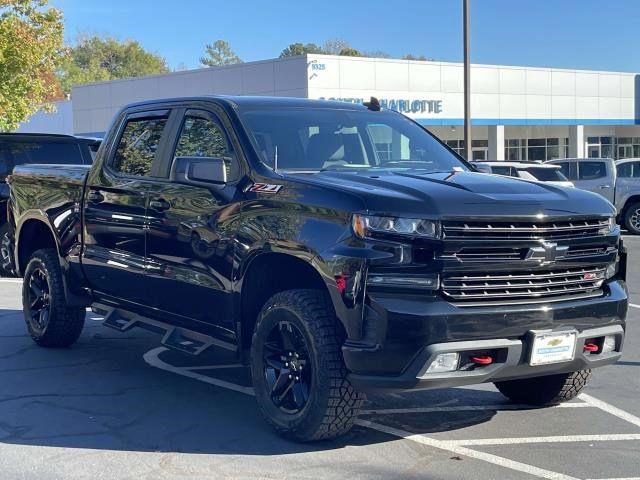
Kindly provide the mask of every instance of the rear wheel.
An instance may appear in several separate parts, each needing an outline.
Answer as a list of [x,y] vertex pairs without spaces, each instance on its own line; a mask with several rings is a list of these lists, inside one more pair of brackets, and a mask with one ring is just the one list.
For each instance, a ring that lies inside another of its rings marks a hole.
[[23,306],[24,316],[28,331],[33,340],[39,345],[45,347],[67,347],[76,342],[80,335],[84,324],[85,314],[85,308],[67,306],[65,296],[61,270],[57,253],[55,249],[43,249],[35,252],[30,259],[25,270],[23,286]]
[[347,433],[351,428],[362,404],[362,396],[353,388],[348,379],[340,348],[340,336],[336,318],[328,297],[324,292],[313,290],[289,290],[275,295],[266,302],[259,316],[253,336],[251,352],[251,367],[254,387],[258,404],[266,420],[282,435],[301,441],[310,441],[333,438]]
[[638,202],[633,204],[628,207],[625,213],[624,220],[625,225],[629,232],[636,235],[640,235],[640,202]]
[[569,373],[500,382],[496,382],[495,385],[501,393],[514,402],[540,406],[553,405],[568,401],[576,397],[587,384],[591,376],[591,370],[587,369]]

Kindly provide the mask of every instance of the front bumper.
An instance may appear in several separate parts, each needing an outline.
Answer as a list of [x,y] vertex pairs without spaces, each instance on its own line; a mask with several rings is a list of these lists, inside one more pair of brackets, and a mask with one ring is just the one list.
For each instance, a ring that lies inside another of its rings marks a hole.
[[[378,294],[370,297],[365,315],[368,343],[347,341],[343,347],[344,359],[354,386],[362,391],[407,390],[451,387],[488,382],[563,373],[615,363],[621,354],[628,301],[626,285],[623,280],[614,280],[605,285],[605,296],[550,304],[478,308],[459,308],[437,297],[429,299],[419,296]],[[529,332],[533,330],[557,331],[575,328],[579,333],[576,355],[573,361],[540,366],[529,366],[528,359],[530,347]],[[426,378],[417,378],[438,352],[497,350],[502,351],[500,361],[488,366],[468,371],[459,371],[443,374],[431,374]],[[582,353],[585,339],[614,334],[617,340],[616,352],[596,355]]]

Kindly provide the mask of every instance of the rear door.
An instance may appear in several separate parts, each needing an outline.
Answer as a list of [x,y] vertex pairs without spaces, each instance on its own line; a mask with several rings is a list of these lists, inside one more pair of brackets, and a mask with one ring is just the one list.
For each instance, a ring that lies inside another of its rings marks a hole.
[[148,287],[145,283],[145,258],[146,254],[145,231],[147,226],[146,215],[149,189],[155,184],[153,180],[157,175],[158,164],[157,159],[165,144],[167,127],[171,114],[171,110],[159,110],[132,113],[123,118],[108,151],[104,152],[102,165],[92,169],[88,178],[84,203],[84,230],[85,243],[83,255],[83,267],[90,285],[98,295],[136,304],[144,304],[148,297]]
[[[154,181],[150,193],[148,241],[148,291],[155,306],[165,312],[200,322],[213,333],[225,337],[233,336],[234,329],[232,309],[232,277],[234,257],[234,241],[239,219],[240,202],[245,195],[239,187],[243,171],[239,156],[239,148],[234,147],[231,136],[233,132],[222,113],[203,109],[189,109],[184,111],[175,131],[175,141],[168,156],[163,178]],[[187,185],[168,181],[169,174],[173,161],[179,157],[194,157],[223,159],[226,166],[227,183],[219,185]]]
[[615,173],[612,160],[604,159],[595,159],[593,160],[585,160],[578,162],[578,181],[576,184],[578,187],[601,195],[614,204],[615,184]]
[[616,207],[621,211],[627,198],[635,194],[640,194],[640,161],[635,162],[625,162],[617,165],[616,194]]

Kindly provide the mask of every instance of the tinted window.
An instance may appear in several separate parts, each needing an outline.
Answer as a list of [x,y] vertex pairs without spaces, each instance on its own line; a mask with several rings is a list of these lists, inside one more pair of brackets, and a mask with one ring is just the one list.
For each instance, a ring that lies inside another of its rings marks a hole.
[[623,178],[629,178],[633,176],[633,163],[629,162],[630,163],[626,163],[619,165],[617,165],[617,173],[618,177]]
[[561,163],[557,163],[561,168],[561,172],[567,179],[572,180],[577,180],[576,164],[573,162],[563,162]]
[[152,119],[135,119],[127,121],[118,145],[112,165],[112,168],[117,171],[128,175],[143,176],[150,176],[153,163],[163,130],[167,122],[167,118],[154,118]]
[[579,165],[579,180],[590,180],[602,178],[606,177],[606,164],[603,162],[581,162]]
[[303,108],[271,107],[269,108],[240,111],[240,116],[253,138],[254,144],[264,163],[273,167],[276,161],[279,169],[306,171],[315,171],[326,169],[378,168],[429,171],[450,171],[455,167],[466,170],[466,166],[445,147],[418,125],[394,112],[323,108]]
[[43,141],[35,141],[33,142],[5,142],[0,148],[0,174],[6,175],[12,171],[14,166],[25,164],[83,164],[83,158],[79,145],[74,143]]
[[566,176],[561,173],[560,169],[544,168],[529,168],[524,171],[529,173],[533,176],[538,180],[543,181],[567,181]]
[[175,153],[175,157],[205,157],[220,158],[224,159],[227,170],[227,178],[231,179],[235,178],[237,171],[237,165],[233,159],[223,131],[219,125],[211,120],[202,117],[186,116],[178,141]]
[[514,171],[513,171],[512,167],[502,166],[492,166],[491,169],[493,174],[501,175],[506,176],[516,176]]

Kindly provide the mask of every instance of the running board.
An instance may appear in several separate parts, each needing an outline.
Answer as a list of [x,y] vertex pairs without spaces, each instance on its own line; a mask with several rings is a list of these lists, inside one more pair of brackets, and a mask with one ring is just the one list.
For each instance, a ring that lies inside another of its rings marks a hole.
[[141,327],[155,332],[164,333],[160,344],[168,348],[188,355],[195,356],[199,355],[209,348],[214,346],[223,348],[232,351],[237,351],[237,347],[233,344],[199,332],[176,326],[157,320],[102,304],[94,303],[91,308],[96,313],[104,316],[103,325],[121,332],[125,332],[135,327]]

